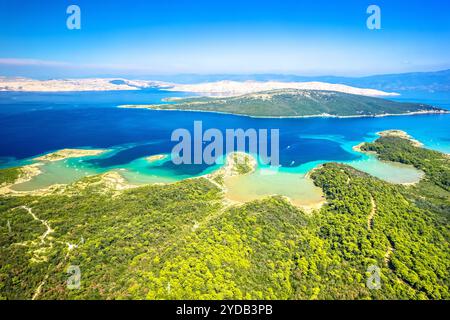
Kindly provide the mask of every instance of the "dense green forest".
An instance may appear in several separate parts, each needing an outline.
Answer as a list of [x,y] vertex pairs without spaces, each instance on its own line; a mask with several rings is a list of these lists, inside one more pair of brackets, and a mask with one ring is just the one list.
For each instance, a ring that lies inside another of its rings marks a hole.
[[415,103],[406,103],[371,97],[337,92],[314,90],[283,89],[249,94],[236,97],[220,98],[202,97],[178,99],[173,103],[154,105],[131,105],[122,107],[135,108],[144,108],[169,110],[174,109],[222,112],[243,115],[263,117],[286,117],[315,116],[325,114],[336,116],[371,116],[387,114],[402,114],[421,111],[434,112],[444,112],[444,110],[427,105]]
[[[108,188],[98,176],[86,178],[68,187],[64,192],[41,196],[4,196],[0,198],[0,299],[165,299],[449,299],[450,259],[448,218],[450,211],[449,171],[450,161],[447,155],[413,146],[408,140],[388,137],[363,146],[364,150],[376,151],[381,158],[412,164],[426,173],[426,177],[417,185],[408,187],[390,184],[344,165],[329,163],[315,170],[311,175],[316,185],[322,188],[327,198],[327,205],[309,215],[293,206],[284,198],[276,196],[240,205],[231,205],[224,201],[219,179],[213,182],[205,178],[191,179],[172,184],[147,186],[121,191]],[[80,289],[68,289],[66,283],[69,276],[66,269],[71,265],[79,266],[81,273]],[[370,289],[367,284],[373,266],[380,268],[380,288]]]

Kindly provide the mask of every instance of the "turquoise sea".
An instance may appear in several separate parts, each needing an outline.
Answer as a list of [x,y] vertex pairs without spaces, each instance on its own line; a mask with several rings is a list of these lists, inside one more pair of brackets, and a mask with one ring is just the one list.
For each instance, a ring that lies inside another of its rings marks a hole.
[[[396,183],[416,182],[421,176],[421,172],[406,166],[378,161],[375,157],[354,152],[351,148],[361,142],[376,140],[376,132],[389,129],[402,129],[429,147],[450,154],[450,114],[337,119],[333,118],[275,119],[261,119],[223,114],[117,108],[117,105],[161,103],[162,98],[184,96],[188,94],[150,89],[144,91],[64,93],[0,93],[0,167],[8,167],[33,163],[34,157],[65,148],[104,148],[110,151],[100,156],[71,159],[45,164],[42,168],[43,173],[30,181],[16,186],[16,190],[31,190],[48,186],[55,183],[69,183],[84,176],[116,170],[132,183],[170,182],[205,174],[217,169],[218,165],[174,165],[169,158],[151,163],[144,159],[150,155],[170,153],[175,143],[170,141],[172,131],[178,128],[193,129],[194,121],[203,121],[203,129],[216,128],[220,130],[241,128],[245,130],[251,128],[280,129],[280,170],[274,173],[261,165],[256,173],[238,182],[230,182],[230,197],[238,200],[244,193],[252,198],[277,193],[300,199],[312,197],[309,192],[314,188],[303,176],[320,163],[334,161],[346,163],[383,179]],[[396,99],[427,103],[450,109],[449,94],[417,93],[408,93]],[[298,188],[292,188],[292,184],[298,184]]]

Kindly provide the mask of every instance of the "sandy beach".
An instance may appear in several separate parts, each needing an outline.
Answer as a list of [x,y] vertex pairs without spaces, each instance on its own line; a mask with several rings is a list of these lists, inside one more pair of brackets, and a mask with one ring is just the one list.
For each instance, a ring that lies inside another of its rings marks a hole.
[[151,163],[154,162],[165,159],[166,157],[167,159],[167,155],[162,155],[162,154],[160,155],[153,155],[145,158],[147,161]]
[[34,158],[33,160],[38,161],[58,161],[70,158],[76,158],[90,156],[95,156],[99,155],[108,151],[109,150],[91,149],[62,149],[55,152],[49,153],[39,157]]
[[34,164],[28,165],[20,167],[20,174],[18,179],[12,183],[7,184],[2,186],[0,186],[0,195],[14,194],[18,193],[18,192],[10,188],[14,185],[30,181],[32,178],[40,174],[41,174],[41,168],[40,170],[41,163],[36,163]]

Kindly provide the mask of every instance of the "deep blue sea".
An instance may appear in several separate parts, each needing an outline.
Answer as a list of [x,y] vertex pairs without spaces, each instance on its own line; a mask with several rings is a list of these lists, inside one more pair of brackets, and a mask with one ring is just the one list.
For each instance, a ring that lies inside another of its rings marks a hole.
[[[174,129],[181,128],[192,130],[194,121],[202,121],[204,130],[209,128],[228,129],[271,128],[280,130],[280,161],[283,168],[295,167],[318,161],[352,161],[362,156],[349,151],[349,146],[358,142],[374,140],[376,132],[388,129],[398,129],[405,130],[428,147],[445,152],[450,153],[450,115],[434,115],[400,116],[377,118],[351,118],[345,119],[323,118],[293,119],[261,119],[239,116],[208,113],[169,111],[154,111],[142,109],[121,109],[116,106],[124,104],[140,104],[161,103],[162,98],[187,95],[182,93],[168,92],[153,89],[143,91],[64,93],[0,93],[0,166],[5,167],[22,164],[35,156],[65,148],[107,148],[115,151],[104,156],[83,160],[83,165],[100,171],[115,168],[127,167],[131,163],[149,155],[170,153],[175,143],[170,141],[171,134]],[[208,165],[188,165],[176,166],[170,160],[155,168],[153,173],[163,172],[184,177],[202,174]],[[399,99],[429,103],[443,107],[449,107],[448,95],[408,93]]]

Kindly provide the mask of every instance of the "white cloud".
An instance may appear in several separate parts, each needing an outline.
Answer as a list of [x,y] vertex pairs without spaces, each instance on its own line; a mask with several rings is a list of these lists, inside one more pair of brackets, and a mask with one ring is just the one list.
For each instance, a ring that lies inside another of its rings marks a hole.
[[0,58],[0,64],[6,65],[25,66],[68,66],[69,64],[65,62],[55,61],[51,61],[35,59],[29,59],[7,58]]

